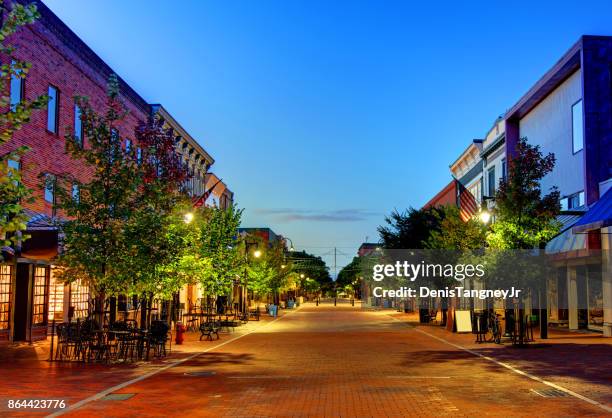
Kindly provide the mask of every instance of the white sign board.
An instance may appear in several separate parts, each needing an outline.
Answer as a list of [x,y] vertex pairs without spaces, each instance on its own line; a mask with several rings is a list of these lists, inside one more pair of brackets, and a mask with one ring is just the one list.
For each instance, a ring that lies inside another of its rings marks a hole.
[[455,313],[456,333],[465,333],[472,332],[471,314],[469,310],[456,310]]

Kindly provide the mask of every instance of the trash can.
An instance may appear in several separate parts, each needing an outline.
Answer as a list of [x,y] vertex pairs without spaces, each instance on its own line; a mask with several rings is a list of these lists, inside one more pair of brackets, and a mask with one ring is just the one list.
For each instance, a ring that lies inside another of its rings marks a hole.
[[269,315],[275,317],[277,316],[278,308],[278,306],[273,304],[271,305],[269,305]]

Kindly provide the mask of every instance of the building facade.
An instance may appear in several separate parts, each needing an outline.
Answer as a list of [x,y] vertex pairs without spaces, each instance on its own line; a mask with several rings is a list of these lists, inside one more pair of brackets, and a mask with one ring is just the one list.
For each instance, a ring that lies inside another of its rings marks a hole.
[[[543,153],[554,153],[556,160],[555,169],[542,180],[543,192],[555,187],[560,191],[564,225],[562,233],[547,246],[547,250],[554,258],[557,269],[555,277],[549,278],[549,320],[571,329],[586,328],[601,331],[608,336],[612,336],[612,268],[609,255],[610,241],[606,221],[612,217],[609,211],[595,209],[607,207],[607,192],[612,176],[612,83],[610,72],[612,65],[612,37],[582,36],[559,60],[505,115],[506,152],[511,160],[519,138],[527,138],[529,143],[540,146]],[[590,215],[594,209],[597,215],[593,220]]]
[[[450,167],[452,176],[459,182],[459,188],[465,187],[480,205],[494,208],[494,197],[500,182],[507,174],[507,167],[516,151],[516,145],[521,138],[526,138],[530,144],[539,146],[543,154],[554,153],[556,160],[555,168],[541,182],[543,194],[555,187],[561,192],[560,234],[548,243],[546,250],[555,268],[554,276],[548,278],[548,321],[554,325],[571,329],[587,328],[612,336],[612,238],[610,234],[612,220],[612,133],[612,37],[582,36],[560,60],[501,117],[497,119],[483,140],[474,140]],[[439,193],[428,205],[439,200]],[[463,203],[458,199],[460,209]]]
[[[74,96],[87,96],[94,110],[101,111],[105,108],[108,77],[115,72],[69,28],[40,1],[34,1],[42,17],[34,23],[21,28],[9,40],[15,47],[14,57],[0,57],[5,61],[15,58],[30,63],[31,68],[26,78],[10,82],[10,95],[18,100],[25,98],[30,99],[47,94],[50,98],[48,109],[34,112],[29,123],[16,133],[12,140],[0,147],[0,153],[4,155],[24,145],[31,149],[18,161],[8,161],[14,168],[20,170],[25,185],[33,191],[34,202],[24,203],[29,220],[26,233],[31,236],[0,264],[0,341],[33,341],[46,338],[49,322],[87,316],[89,310],[90,293],[86,284],[78,281],[65,285],[54,278],[53,260],[58,254],[58,233],[53,220],[60,215],[54,209],[55,187],[45,186],[42,179],[69,174],[85,183],[89,175],[88,169],[82,162],[72,159],[65,151],[65,137],[70,130],[82,138],[83,146],[87,147],[87,138],[82,131],[79,108],[75,105]],[[119,95],[129,113],[116,127],[123,147],[139,147],[134,138],[135,127],[151,115],[159,115],[177,134],[177,150],[190,170],[189,188],[192,197],[205,193],[207,171],[215,161],[180,125],[161,105],[150,105],[119,76]],[[226,206],[231,204],[234,195],[226,188],[218,193]],[[131,305],[130,301],[123,300],[124,307]]]

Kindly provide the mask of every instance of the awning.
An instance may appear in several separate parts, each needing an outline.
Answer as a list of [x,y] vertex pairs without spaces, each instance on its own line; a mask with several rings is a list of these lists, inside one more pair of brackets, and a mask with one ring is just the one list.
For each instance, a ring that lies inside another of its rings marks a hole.
[[583,233],[589,231],[612,226],[612,189],[610,189],[599,199],[577,223],[573,226],[572,231],[575,233]]
[[57,225],[55,219],[45,214],[40,213],[29,209],[24,209],[23,212],[28,217],[27,224],[27,231],[55,230],[57,230]]
[[584,216],[584,212],[568,212],[570,211],[561,213],[556,219],[561,223],[560,233],[552,239],[546,244],[545,251],[548,254],[564,253],[569,251],[582,250],[586,249],[586,234],[575,234],[572,229],[573,224],[574,225]]

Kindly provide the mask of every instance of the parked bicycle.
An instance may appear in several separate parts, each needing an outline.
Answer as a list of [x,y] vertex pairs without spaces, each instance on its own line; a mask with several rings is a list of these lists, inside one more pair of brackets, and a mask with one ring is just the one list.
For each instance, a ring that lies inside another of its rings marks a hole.
[[501,343],[502,332],[501,321],[500,322],[501,315],[494,312],[495,311],[490,311],[488,317],[487,328],[486,341],[493,342],[497,344]]

